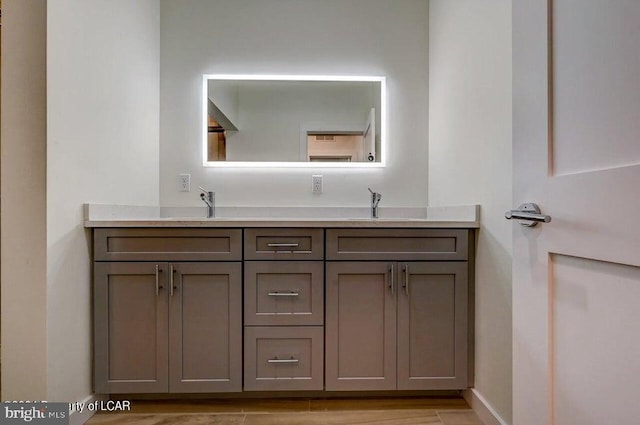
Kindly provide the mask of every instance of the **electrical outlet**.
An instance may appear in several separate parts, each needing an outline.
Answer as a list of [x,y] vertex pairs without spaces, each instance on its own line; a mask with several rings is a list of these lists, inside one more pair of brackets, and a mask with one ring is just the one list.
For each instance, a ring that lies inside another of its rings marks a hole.
[[190,174],[180,174],[179,177],[179,191],[184,192],[189,192],[190,190]]
[[323,192],[323,176],[321,175],[312,175],[312,193],[317,194],[319,194]]

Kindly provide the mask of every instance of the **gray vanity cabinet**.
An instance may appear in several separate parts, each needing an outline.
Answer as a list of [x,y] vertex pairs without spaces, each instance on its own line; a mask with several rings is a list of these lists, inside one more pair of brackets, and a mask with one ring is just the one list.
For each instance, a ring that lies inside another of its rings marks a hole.
[[242,366],[241,263],[145,263],[105,262],[95,264],[95,313],[95,391],[99,393],[228,392],[241,391],[241,374]]
[[[242,287],[241,229],[222,230],[172,229],[95,229],[94,296],[94,384],[96,393],[149,393],[234,392],[242,390]],[[170,258],[185,259],[191,249],[196,249],[195,258],[230,258],[237,261],[221,261],[169,262]],[[165,261],[145,261],[155,256]],[[105,261],[117,256],[118,261]]]
[[94,229],[94,384],[96,393],[214,393],[252,391],[379,391],[463,390],[472,384],[473,234],[469,229],[315,228],[104,228]]
[[[468,231],[453,229],[420,230],[370,229],[328,229],[327,234],[327,258],[332,258],[326,265],[326,390],[442,390],[463,389],[468,387],[468,260]],[[383,258],[389,261],[365,261]],[[415,261],[421,259],[450,261]]]

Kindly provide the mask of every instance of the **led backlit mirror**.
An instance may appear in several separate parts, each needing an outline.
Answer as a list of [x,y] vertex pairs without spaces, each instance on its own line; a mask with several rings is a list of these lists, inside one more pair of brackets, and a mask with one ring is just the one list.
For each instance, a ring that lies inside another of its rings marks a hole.
[[386,144],[385,77],[242,75],[205,75],[203,79],[203,165],[214,167],[384,167]]

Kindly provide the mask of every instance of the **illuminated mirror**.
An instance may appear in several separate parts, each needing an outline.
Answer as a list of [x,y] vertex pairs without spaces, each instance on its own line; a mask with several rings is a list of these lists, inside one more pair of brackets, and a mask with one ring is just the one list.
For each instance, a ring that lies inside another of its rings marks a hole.
[[214,167],[384,167],[386,144],[385,77],[258,75],[205,75],[203,79],[203,149],[204,165]]

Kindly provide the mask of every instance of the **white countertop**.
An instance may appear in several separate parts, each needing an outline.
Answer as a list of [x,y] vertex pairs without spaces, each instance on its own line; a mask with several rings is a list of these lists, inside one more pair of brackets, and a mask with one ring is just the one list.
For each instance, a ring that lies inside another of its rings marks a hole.
[[365,218],[369,208],[351,207],[218,207],[217,211],[220,217],[210,219],[204,218],[204,207],[150,207],[111,205],[86,204],[84,226],[89,228],[110,227],[147,228],[152,227],[171,228],[180,228],[283,227],[362,228],[366,227],[383,228],[479,228],[479,205],[445,207],[407,208],[380,208],[380,219]]

